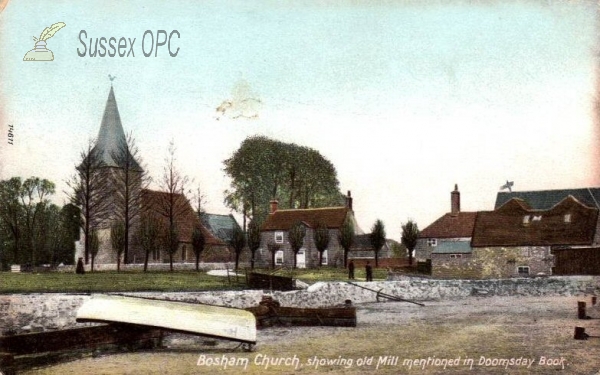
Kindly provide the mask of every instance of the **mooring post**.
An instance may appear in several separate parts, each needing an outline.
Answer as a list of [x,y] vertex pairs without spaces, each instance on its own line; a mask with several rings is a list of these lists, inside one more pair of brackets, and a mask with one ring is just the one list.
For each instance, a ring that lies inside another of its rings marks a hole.
[[576,340],[587,340],[589,336],[585,332],[585,328],[583,327],[575,327],[574,338]]
[[587,319],[586,310],[586,302],[582,301],[578,301],[578,319]]

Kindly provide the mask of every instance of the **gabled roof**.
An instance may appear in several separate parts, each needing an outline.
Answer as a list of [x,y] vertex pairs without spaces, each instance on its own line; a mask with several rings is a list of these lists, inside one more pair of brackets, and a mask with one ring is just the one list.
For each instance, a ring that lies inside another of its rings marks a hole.
[[[194,228],[200,228],[205,238],[206,245],[225,245],[225,243],[215,236],[201,224],[200,220],[192,208],[188,200],[181,194],[174,194],[175,199],[176,223],[179,236],[181,242],[191,243],[192,235]],[[142,192],[142,215],[148,215],[151,219],[156,221],[161,225],[163,229],[168,227],[168,218],[165,214],[165,209],[164,202],[169,198],[169,193],[144,189]]]
[[578,189],[567,189],[551,190],[529,191],[498,192],[495,205],[495,209],[500,207],[513,198],[519,198],[525,201],[532,208],[546,210],[551,208],[570,195],[586,206],[596,208],[600,208],[600,188],[580,188]]
[[[126,137],[122,125],[112,85],[108,97],[106,104],[94,150],[98,152],[106,167],[118,167],[118,163],[114,160],[113,155],[119,155],[122,145],[126,143]],[[137,161],[133,160],[133,165],[132,169],[142,170]]]
[[595,232],[598,215],[598,209],[588,207],[580,202],[574,196],[568,196],[551,208],[546,210],[532,209],[524,205],[516,198],[507,202],[495,211],[483,211],[478,213],[473,233],[472,247],[505,246],[545,246],[568,245],[587,245],[592,244]]
[[233,236],[233,232],[234,228],[241,228],[231,213],[228,215],[216,214],[203,213],[199,215],[204,226],[209,230],[216,236],[222,240],[226,242],[230,241]]
[[472,236],[475,220],[478,212],[460,212],[457,214],[448,213],[441,217],[424,229],[419,234],[419,238],[467,238]]
[[[373,248],[370,238],[370,233],[366,233],[364,234],[359,234],[355,235],[353,242],[352,249],[353,251],[360,250],[372,250]],[[400,243],[391,239],[386,239],[382,249],[386,249],[390,247],[392,242]]]
[[315,228],[318,223],[322,223],[331,229],[336,229],[341,227],[346,217],[351,210],[346,207],[331,207],[327,208],[299,209],[290,209],[278,210],[268,215],[265,222],[262,227],[263,231],[281,230],[288,231],[297,222],[302,222],[309,227]]

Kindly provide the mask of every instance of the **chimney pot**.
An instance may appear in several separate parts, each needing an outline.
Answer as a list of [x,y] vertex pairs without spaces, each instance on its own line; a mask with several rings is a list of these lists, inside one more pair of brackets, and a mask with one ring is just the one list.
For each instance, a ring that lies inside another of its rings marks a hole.
[[276,212],[278,208],[278,200],[274,199],[270,201],[270,213],[272,214]]

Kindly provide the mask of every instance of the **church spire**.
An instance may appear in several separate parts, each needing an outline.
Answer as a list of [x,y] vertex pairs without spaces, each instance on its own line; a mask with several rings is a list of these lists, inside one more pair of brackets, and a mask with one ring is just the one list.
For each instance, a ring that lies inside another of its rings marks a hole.
[[[111,79],[111,86],[101,123],[96,143],[95,148],[105,165],[109,167],[120,167],[114,159],[113,155],[118,155],[120,151],[120,146],[126,143],[126,138],[121,121],[117,105]],[[134,161],[135,169],[141,169],[137,162]]]

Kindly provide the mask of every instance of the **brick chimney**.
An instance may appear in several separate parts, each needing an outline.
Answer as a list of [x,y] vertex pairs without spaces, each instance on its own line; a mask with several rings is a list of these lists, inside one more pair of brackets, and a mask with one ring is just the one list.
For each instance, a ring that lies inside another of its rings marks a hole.
[[346,198],[346,208],[353,210],[353,198],[351,196],[351,192],[352,191],[348,190]]
[[270,214],[272,214],[276,212],[278,208],[278,200],[277,200],[274,199],[270,201]]
[[457,184],[455,184],[454,192],[453,190],[451,193],[451,215],[456,216],[459,214],[460,210],[460,192],[459,192]]

